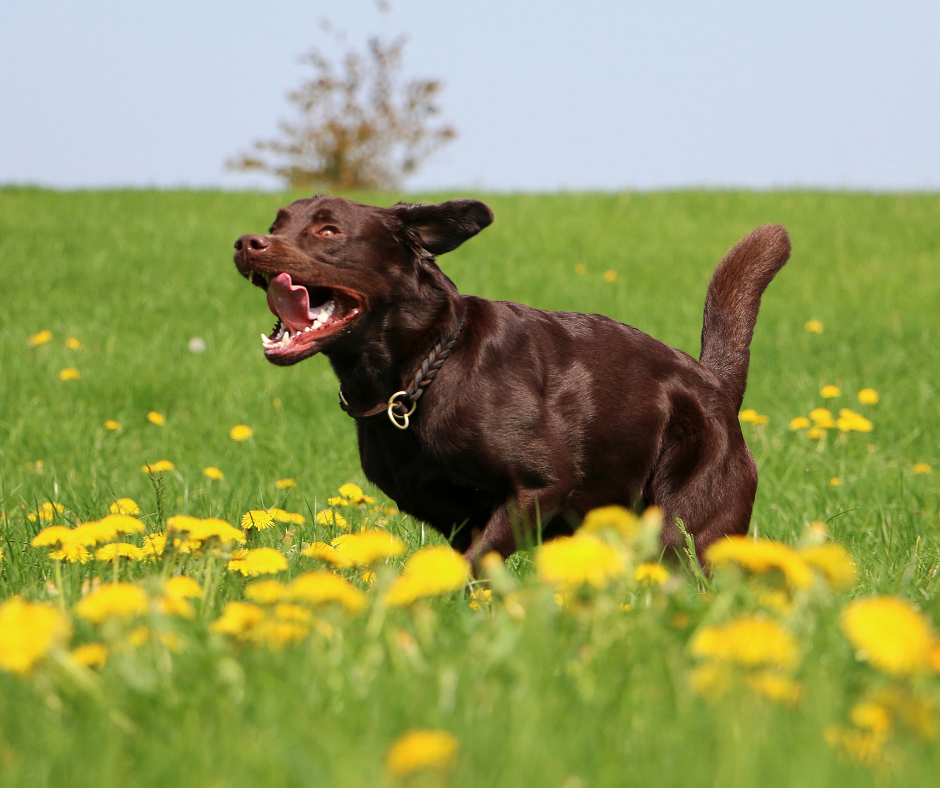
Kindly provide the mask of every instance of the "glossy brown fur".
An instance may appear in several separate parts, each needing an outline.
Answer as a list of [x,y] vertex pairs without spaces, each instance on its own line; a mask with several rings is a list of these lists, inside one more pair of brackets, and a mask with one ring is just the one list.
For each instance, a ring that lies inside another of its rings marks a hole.
[[[316,350],[327,354],[352,409],[364,413],[407,385],[435,342],[451,333],[464,313],[467,323],[449,358],[419,404],[408,431],[397,430],[386,418],[357,421],[360,456],[365,475],[406,512],[434,526],[472,561],[493,549],[508,557],[540,521],[547,536],[571,531],[587,511],[601,505],[660,506],[666,515],[665,546],[676,546],[680,519],[700,551],[720,536],[747,533],[757,485],[757,469],[741,433],[737,414],[746,386],[749,346],[763,290],[789,257],[789,239],[781,226],[759,227],[734,247],[715,272],[707,294],[701,363],[631,327],[603,316],[544,311],[517,304],[461,295],[435,263],[434,256],[451,250],[493,221],[489,208],[476,200],[461,200],[433,205],[364,206],[340,198],[318,197],[283,208],[271,235],[241,237],[235,259],[240,271],[286,272],[303,285],[350,288],[363,296],[364,315]],[[325,221],[340,231],[325,239],[315,234]]]

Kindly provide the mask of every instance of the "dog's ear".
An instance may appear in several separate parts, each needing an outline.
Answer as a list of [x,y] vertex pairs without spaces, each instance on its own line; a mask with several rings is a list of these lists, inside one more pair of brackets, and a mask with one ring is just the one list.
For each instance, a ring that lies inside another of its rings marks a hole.
[[451,251],[492,223],[494,216],[492,210],[481,201],[470,199],[448,201],[431,205],[398,203],[390,209],[400,223],[398,230],[410,244],[415,244],[435,256]]

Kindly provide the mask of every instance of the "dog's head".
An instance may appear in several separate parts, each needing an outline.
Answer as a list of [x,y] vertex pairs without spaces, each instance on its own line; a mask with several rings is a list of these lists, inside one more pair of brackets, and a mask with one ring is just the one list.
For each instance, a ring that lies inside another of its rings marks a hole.
[[432,205],[399,204],[385,208],[360,204],[341,198],[318,196],[298,201],[280,210],[267,235],[245,234],[236,241],[234,260],[240,273],[267,293],[268,306],[278,319],[270,336],[261,335],[266,358],[274,364],[290,365],[331,347],[385,316],[396,304],[419,302],[429,290],[457,292],[450,281],[436,266],[434,257],[452,250],[493,222],[493,213],[484,203],[474,200],[455,200]]

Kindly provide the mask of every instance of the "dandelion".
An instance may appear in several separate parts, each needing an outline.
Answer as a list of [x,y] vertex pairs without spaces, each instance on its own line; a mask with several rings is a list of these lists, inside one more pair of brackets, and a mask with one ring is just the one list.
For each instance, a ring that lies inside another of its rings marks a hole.
[[817,545],[812,545],[801,548],[799,554],[806,563],[823,574],[831,588],[835,590],[844,590],[853,586],[858,572],[850,554],[842,545],[835,543]]
[[840,616],[841,627],[860,658],[865,660],[884,673],[897,676],[911,675],[927,670],[930,665],[931,648],[934,638],[929,622],[912,604],[903,598],[887,596],[874,596],[869,598],[854,600],[846,605]]
[[232,428],[229,433],[231,439],[237,441],[243,441],[247,440],[253,436],[253,430],[246,425],[240,424]]
[[167,580],[163,586],[163,594],[157,601],[157,608],[165,615],[174,615],[187,619],[195,618],[195,610],[188,600],[192,598],[199,598],[203,596],[203,591],[200,585],[194,579],[184,576],[175,576]]
[[74,607],[75,615],[94,624],[100,624],[109,619],[116,619],[124,622],[146,613],[148,607],[147,598],[142,589],[129,583],[120,582],[102,585],[80,600]]
[[836,423],[839,429],[844,432],[851,431],[868,432],[873,429],[872,422],[859,414],[846,408],[840,409],[840,416]]
[[124,543],[114,543],[98,549],[95,555],[97,560],[105,562],[114,562],[121,558],[126,558],[131,561],[139,562],[145,559],[147,555],[143,549],[132,544]]
[[756,425],[763,425],[768,423],[769,417],[765,415],[759,414],[755,409],[749,408],[741,411],[739,415],[739,419],[744,422]]
[[811,439],[816,440],[820,440],[825,437],[826,433],[825,429],[815,426],[808,431],[807,436]]
[[73,337],[68,337],[65,341],[65,345],[68,349],[73,350],[78,350],[82,348],[82,343],[77,338]]
[[47,330],[42,330],[29,338],[28,343],[30,347],[38,346],[49,342],[53,337],[52,331]]
[[64,368],[59,373],[59,379],[62,381],[67,381],[80,379],[81,375],[80,371],[74,368]]
[[863,701],[853,706],[849,713],[850,721],[858,728],[868,730],[877,734],[890,734],[893,722],[893,716],[890,710],[883,705],[872,701]]
[[690,647],[693,655],[723,662],[731,662],[748,667],[775,666],[785,668],[794,667],[798,662],[799,654],[796,642],[793,636],[775,621],[758,614],[739,616],[723,625],[702,627],[691,640]]
[[540,546],[536,552],[535,563],[539,579],[544,582],[569,588],[587,585],[597,588],[602,588],[624,573],[623,559],[619,552],[609,545],[591,534],[579,534],[572,537],[562,537]]
[[162,555],[165,549],[166,541],[166,534],[161,532],[147,535],[143,539],[143,548],[148,559],[152,559]]
[[319,605],[333,603],[339,603],[349,614],[357,614],[363,611],[368,605],[366,594],[343,578],[330,572],[308,572],[297,577],[289,586],[288,598],[313,605]]
[[870,731],[862,731],[841,726],[828,726],[824,732],[825,740],[830,746],[863,765],[873,767],[881,765],[884,761],[884,754],[883,749],[888,737],[883,734]]
[[301,555],[308,557],[324,560],[333,563],[338,560],[337,553],[334,547],[330,544],[322,542],[313,542],[308,547],[301,551]]
[[423,770],[447,771],[451,769],[458,753],[459,745],[455,737],[448,732],[441,730],[415,729],[407,732],[397,739],[390,748],[386,756],[386,770],[395,777],[405,777]]
[[157,473],[170,471],[174,471],[175,467],[173,463],[167,460],[160,460],[155,463],[143,465],[141,470],[145,473],[151,474],[152,473]]
[[279,489],[290,489],[296,486],[296,481],[291,478],[283,478],[275,482],[275,486]]
[[22,675],[28,674],[43,657],[53,649],[63,646],[71,637],[71,624],[66,614],[57,608],[47,604],[29,602],[13,596],[0,604],[0,669]]
[[340,496],[336,496],[332,497],[327,497],[327,504],[331,506],[337,506],[344,507],[352,505],[350,501]]
[[657,585],[662,586],[669,579],[670,575],[667,569],[660,564],[652,563],[641,563],[636,567],[635,574],[635,580],[641,585]]
[[832,477],[831,477],[829,481],[829,485],[833,487],[837,487],[840,486],[841,482],[840,478],[836,476]]
[[336,556],[333,560],[334,564],[342,568],[346,568],[354,566],[368,566],[374,563],[403,555],[406,551],[406,547],[403,541],[397,537],[385,531],[377,529],[373,529],[351,534],[345,534],[338,537],[331,542]]
[[789,426],[791,430],[798,430],[807,429],[811,427],[811,423],[809,419],[805,417],[797,417],[792,419]]
[[272,604],[280,601],[286,598],[288,593],[288,586],[280,581],[268,579],[253,582],[246,587],[244,593],[245,597],[253,602],[260,604]]
[[582,263],[575,265],[574,270],[576,274],[581,275],[585,275],[587,272],[587,266]]
[[199,519],[187,516],[176,516],[168,519],[167,524],[168,528],[177,531],[182,531],[188,534],[190,541],[200,544],[213,538],[217,538],[221,543],[229,543],[233,542],[244,543],[246,539],[244,533],[223,520],[216,518]]
[[145,527],[141,521],[127,514],[110,514],[100,520],[100,525],[106,529],[113,529],[116,534],[125,534],[144,533]]
[[835,427],[831,411],[825,408],[816,408],[810,412],[809,416],[813,421],[815,425],[827,429]]
[[860,403],[866,405],[873,405],[879,403],[879,395],[874,389],[868,388],[858,391],[857,398]]
[[807,332],[820,334],[823,333],[824,328],[822,322],[815,319],[811,319],[804,324],[804,328]]
[[932,473],[932,467],[927,463],[921,462],[913,465],[911,470],[916,474],[928,474]]
[[40,531],[31,541],[31,546],[36,547],[55,547],[75,540],[75,530],[61,525],[47,527]]
[[838,398],[841,394],[840,388],[834,385],[825,385],[820,391],[820,396],[825,399]]
[[104,644],[98,643],[89,643],[78,646],[70,652],[73,659],[80,664],[91,669],[100,669],[106,664],[108,653],[108,649]]
[[797,706],[803,695],[803,687],[797,682],[785,675],[769,671],[759,671],[748,676],[746,680],[747,684],[754,692],[771,700],[789,707]]
[[323,510],[316,514],[316,524],[332,526],[339,528],[347,528],[347,522],[343,516],[330,510]]
[[[470,590],[471,598],[468,605],[474,610],[481,610],[481,605],[488,605],[492,603],[493,594],[491,589],[486,588],[480,589],[474,586]],[[363,579],[366,579],[364,575]]]
[[114,420],[107,420],[104,424],[105,429],[112,431],[116,431],[121,430],[122,426],[118,421]]
[[153,424],[157,426],[163,426],[165,423],[165,417],[161,413],[154,411],[150,411],[147,415],[147,419]]
[[603,280],[608,283],[613,283],[618,277],[618,272],[612,269],[609,269],[604,272],[603,276]]
[[599,533],[609,529],[617,532],[624,541],[631,541],[639,535],[639,520],[634,513],[621,506],[616,505],[594,508],[587,513],[578,531],[579,534]]
[[259,606],[243,602],[233,601],[227,603],[220,617],[209,627],[212,631],[241,638],[245,638],[254,630],[261,625],[264,620],[264,610]]
[[447,546],[435,546],[420,549],[407,560],[404,569],[404,574],[397,579],[386,596],[386,602],[393,606],[407,606],[421,597],[441,595],[457,590],[465,586],[470,577],[470,566],[461,554]]
[[61,504],[57,502],[44,502],[35,513],[30,513],[26,518],[32,522],[41,521],[49,522],[53,520],[56,514],[63,514],[66,508]]
[[364,503],[371,504],[375,502],[374,498],[364,494],[363,490],[357,485],[352,483],[348,483],[341,486],[338,491],[342,497],[346,499],[351,503],[357,505]]
[[133,499],[127,498],[120,498],[110,505],[109,510],[112,514],[137,515],[141,515],[141,511],[138,505]]
[[226,568],[232,571],[237,571],[246,576],[255,576],[267,574],[275,574],[287,569],[287,560],[285,556],[273,548],[258,548],[247,551],[243,557],[230,560]]
[[244,531],[253,528],[257,530],[263,530],[273,526],[275,522],[274,518],[267,512],[263,510],[252,510],[245,513],[241,520],[241,526]]
[[801,556],[784,544],[770,540],[753,540],[743,536],[729,536],[714,543],[706,550],[705,557],[708,562],[716,567],[734,563],[755,574],[776,570],[782,573],[788,585],[793,588],[803,588],[812,584],[812,574],[807,564]]
[[210,466],[203,469],[203,472],[205,476],[212,480],[221,480],[225,477],[223,473],[218,467]]

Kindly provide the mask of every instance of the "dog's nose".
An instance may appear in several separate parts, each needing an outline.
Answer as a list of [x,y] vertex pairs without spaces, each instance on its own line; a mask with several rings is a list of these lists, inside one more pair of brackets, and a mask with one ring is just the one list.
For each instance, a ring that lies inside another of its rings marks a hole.
[[238,239],[235,243],[235,250],[244,254],[249,255],[266,251],[270,246],[270,240],[265,236],[254,234],[245,234]]

